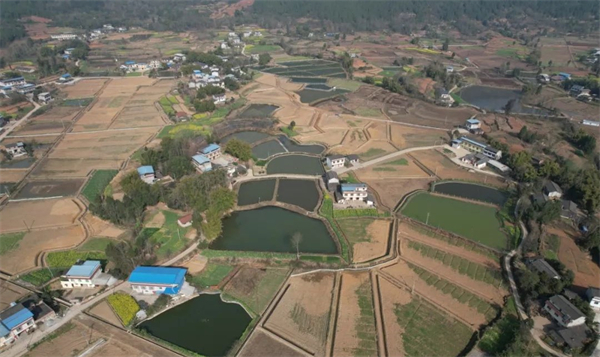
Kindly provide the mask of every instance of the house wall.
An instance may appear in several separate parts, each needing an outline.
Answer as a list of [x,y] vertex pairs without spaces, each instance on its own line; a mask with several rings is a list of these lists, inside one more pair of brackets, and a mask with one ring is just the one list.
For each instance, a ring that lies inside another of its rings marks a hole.
[[69,279],[65,281],[61,281],[61,284],[62,288],[66,289],[79,288],[94,288],[95,286],[91,279],[75,279],[67,278]]
[[595,297],[591,299],[590,303],[590,307],[595,310],[598,311],[600,311],[600,297]]

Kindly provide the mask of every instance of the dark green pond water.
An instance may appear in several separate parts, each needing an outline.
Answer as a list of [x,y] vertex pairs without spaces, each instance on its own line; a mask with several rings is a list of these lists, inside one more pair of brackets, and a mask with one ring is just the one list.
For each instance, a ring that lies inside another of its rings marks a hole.
[[237,304],[223,302],[219,295],[202,294],[151,319],[142,323],[139,327],[156,337],[176,345],[205,356],[224,356],[232,346],[241,336],[251,321],[251,318],[241,306]]
[[315,182],[311,180],[287,179],[280,179],[276,199],[280,202],[292,204],[301,207],[308,211],[314,211],[318,203],[319,195],[317,187]]
[[9,161],[5,161],[1,163],[0,164],[0,168],[13,169],[21,169],[30,167],[35,161],[37,159],[33,158],[26,158],[24,159],[18,158]]
[[434,192],[475,200],[492,203],[501,206],[505,203],[508,197],[505,192],[490,187],[474,184],[459,182],[447,182],[445,183],[440,183],[435,185]]
[[264,139],[270,137],[270,135],[265,133],[254,131],[243,131],[228,135],[222,138],[220,142],[224,144],[228,141],[233,138],[243,141],[247,143],[252,144],[259,141]]
[[259,202],[271,200],[273,197],[275,187],[276,179],[266,179],[268,180],[263,180],[246,182],[242,183],[239,190],[238,195],[238,205],[241,206],[259,203]]
[[319,83],[315,83],[317,84],[309,84],[304,87],[307,89],[319,90],[328,91],[332,89],[333,88],[325,84]]
[[280,107],[272,105],[264,104],[252,104],[246,108],[242,113],[240,113],[238,117],[245,118],[256,118],[269,116],[271,114]]
[[256,158],[261,159],[266,159],[276,154],[282,153],[287,151],[283,147],[278,140],[274,139],[275,140],[270,140],[262,143],[252,148],[252,153]]
[[504,108],[508,101],[512,99],[516,101],[512,111],[516,113],[537,114],[547,114],[547,111],[542,110],[521,105],[522,93],[518,90],[492,87],[488,86],[480,86],[479,85],[466,87],[460,91],[460,96],[467,102],[481,108],[496,112],[504,112]]
[[321,220],[308,217],[282,208],[270,206],[252,210],[234,212],[223,220],[223,233],[211,244],[210,249],[221,250],[254,251],[295,253],[295,247],[291,241],[292,235],[298,231],[303,237],[300,246],[300,251],[306,253],[337,254],[337,247],[325,225]]
[[292,155],[279,156],[271,160],[267,165],[267,174],[293,174],[316,175],[321,175],[325,173],[320,159],[316,157],[301,155],[296,155],[292,154]]
[[301,103],[311,103],[323,99],[343,94],[347,93],[350,91],[339,89],[329,91],[305,89],[304,89],[296,93],[300,96]]
[[315,154],[321,154],[325,150],[324,146],[316,144],[307,145],[303,144],[298,144],[284,135],[278,135],[278,139],[289,152],[301,152]]
[[298,83],[321,83],[323,84],[327,82],[327,78],[309,77],[293,77],[289,79],[291,79],[291,82]]

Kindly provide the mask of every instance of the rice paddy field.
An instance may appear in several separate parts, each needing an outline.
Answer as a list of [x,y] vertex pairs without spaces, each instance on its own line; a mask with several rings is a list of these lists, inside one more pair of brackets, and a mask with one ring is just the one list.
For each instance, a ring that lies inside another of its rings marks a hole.
[[507,238],[501,230],[501,225],[499,221],[496,217],[496,209],[491,207],[444,197],[435,196],[427,193],[419,193],[410,198],[401,211],[403,215],[464,237],[495,249],[504,250],[507,246]]

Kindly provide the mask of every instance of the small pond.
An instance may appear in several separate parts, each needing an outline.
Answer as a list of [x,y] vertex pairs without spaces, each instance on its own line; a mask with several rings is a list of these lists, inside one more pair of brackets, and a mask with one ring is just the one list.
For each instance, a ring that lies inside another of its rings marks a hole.
[[252,148],[252,155],[259,159],[266,159],[273,155],[281,153],[286,152],[286,150],[279,141],[274,139],[275,140],[270,140],[262,143]]
[[238,196],[238,205],[242,206],[259,203],[264,201],[268,201],[273,199],[274,189],[275,189],[276,179],[267,179],[265,180],[261,180],[246,182],[242,183],[239,189]]
[[153,318],[142,323],[139,327],[154,336],[193,352],[206,356],[224,356],[233,345],[242,335],[252,319],[240,305],[233,303],[227,303],[222,301],[220,296],[216,294],[201,294],[201,295],[166,311]]
[[296,93],[300,96],[300,101],[303,103],[311,103],[323,99],[343,94],[350,92],[346,90],[339,89],[328,91],[318,90],[304,89]]
[[290,82],[299,83],[307,83],[311,84],[312,83],[316,84],[318,83],[323,84],[327,83],[327,78],[309,77],[292,77]]
[[487,202],[501,206],[507,201],[507,194],[503,191],[493,188],[481,185],[461,182],[443,182],[435,185],[434,192],[480,201]]
[[325,224],[321,220],[309,217],[278,207],[269,206],[251,210],[234,212],[223,220],[223,234],[211,244],[210,248],[219,250],[254,251],[295,253],[295,247],[291,241],[292,235],[298,232],[303,236],[300,245],[300,251],[304,253],[337,254],[337,247]]
[[509,100],[513,99],[517,100],[512,111],[516,113],[537,114],[546,114],[548,112],[540,109],[522,106],[520,100],[522,96],[520,90],[500,88],[487,86],[480,86],[476,85],[467,87],[461,90],[460,93],[461,98],[467,102],[476,106],[490,111],[499,112],[503,112],[505,106]]
[[2,182],[4,183],[0,183],[0,193],[4,194],[5,193],[9,193],[15,185],[17,183],[13,182]]
[[264,104],[251,104],[242,112],[237,116],[240,118],[260,118],[268,116],[272,114],[275,110],[280,107],[272,105]]
[[259,141],[270,137],[270,135],[262,132],[254,131],[242,131],[232,134],[228,135],[224,137],[220,140],[220,143],[224,144],[233,138],[243,141],[247,143],[252,144]]
[[5,162],[0,163],[0,168],[11,169],[22,169],[30,167],[35,161],[37,159],[29,157],[28,158],[22,159],[19,158],[8,161],[3,161]]
[[304,144],[299,144],[284,135],[278,135],[278,139],[286,149],[290,152],[301,152],[315,154],[321,154],[325,150],[324,146],[317,144],[312,144],[308,145]]
[[325,84],[319,83],[317,84],[309,84],[304,87],[307,89],[319,90],[324,91],[331,91],[332,89],[333,88]]
[[267,174],[292,174],[315,175],[320,175],[324,174],[324,169],[322,164],[320,158],[311,156],[292,154],[290,155],[285,155],[274,158],[267,165]]
[[319,193],[316,184],[313,180],[289,179],[280,179],[277,193],[276,200],[280,202],[292,204],[300,207],[308,211],[314,211],[319,201]]

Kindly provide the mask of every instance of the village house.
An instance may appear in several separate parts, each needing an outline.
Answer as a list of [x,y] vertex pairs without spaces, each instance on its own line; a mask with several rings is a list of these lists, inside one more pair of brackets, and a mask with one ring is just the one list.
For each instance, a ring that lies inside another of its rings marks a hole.
[[582,93],[587,89],[583,86],[579,85],[574,85],[570,88],[569,93],[569,95],[575,97],[579,96]]
[[572,327],[584,324],[586,319],[585,315],[562,295],[554,295],[545,302],[544,310],[549,313],[558,324],[564,327]]
[[14,158],[26,155],[25,144],[22,142],[18,142],[11,144],[5,145],[5,150]]
[[547,335],[553,340],[557,347],[563,347],[567,346],[571,349],[581,349],[589,339],[589,328],[585,324],[567,328],[557,329],[552,329],[548,331]]
[[328,191],[332,192],[336,192],[340,183],[339,177],[337,173],[334,171],[327,171],[324,175],[324,180],[327,187]]
[[229,49],[229,46],[227,42],[221,42],[220,47],[221,49],[226,50],[224,49]]
[[550,76],[547,74],[541,73],[543,74],[539,74],[537,77],[538,82],[543,83],[549,83],[550,81]]
[[221,149],[219,145],[213,143],[207,146],[200,150],[200,152],[204,155],[210,160],[214,160],[220,157],[221,155]]
[[21,304],[12,303],[10,307],[0,312],[0,347],[8,345],[12,343],[19,338],[21,334],[29,331],[35,327],[34,317],[31,311],[30,311]]
[[560,216],[567,219],[576,220],[578,216],[578,209],[577,204],[570,200],[563,199],[562,201],[561,199],[561,211]]
[[148,184],[153,184],[155,181],[155,172],[152,166],[148,165],[144,166],[142,166],[137,169],[140,179],[144,182]]
[[436,88],[435,93],[438,104],[445,106],[451,106],[453,105],[455,101],[449,93],[445,88]]
[[540,258],[538,259],[534,259],[530,264],[531,268],[541,274],[545,274],[548,278],[553,279],[557,279],[557,280],[561,279],[560,275],[558,273],[546,260]]
[[36,324],[43,323],[48,320],[52,319],[56,317],[56,313],[49,306],[36,296],[35,298],[28,299],[22,303],[24,307],[30,311],[33,315],[34,320]]
[[556,200],[561,198],[563,193],[562,190],[559,185],[552,181],[547,181],[543,187],[543,191],[546,196],[550,199],[552,200]]
[[473,130],[482,128],[481,127],[481,122],[478,120],[474,118],[469,118],[471,119],[467,119],[465,123],[465,128],[470,131]]
[[189,227],[191,226],[193,222],[192,217],[193,217],[192,212],[181,217],[179,217],[177,222],[180,227],[185,228]]
[[242,32],[244,33],[242,34],[244,38],[251,37],[252,35],[252,31],[244,31],[246,32]]
[[481,153],[474,154],[472,153],[460,158],[460,161],[468,165],[470,165],[478,169],[482,169],[482,168],[486,167],[487,164],[489,160],[490,159]]
[[586,296],[590,304],[590,307],[597,312],[600,313],[600,289],[598,288],[591,287],[586,290]]
[[331,169],[340,168],[345,166],[346,158],[345,156],[341,155],[331,155],[326,157],[325,161],[327,166]]
[[78,36],[75,34],[59,34],[57,35],[51,35],[51,39],[54,40],[62,41],[71,40],[77,39]]
[[226,101],[226,95],[224,94],[216,94],[218,95],[213,95],[212,98],[215,105],[223,103]]
[[176,62],[184,62],[186,60],[186,56],[184,54],[180,53],[177,53],[173,55],[173,61]]
[[452,66],[446,66],[446,73],[453,73],[454,71],[454,67]]
[[200,172],[200,173],[207,172],[212,170],[212,164],[210,160],[204,155],[197,154],[199,155],[194,155],[192,158],[192,163],[196,170]]
[[179,122],[186,121],[189,117],[190,116],[186,113],[187,112],[179,111],[175,113],[175,118],[177,122]]
[[359,163],[360,161],[359,156],[354,154],[351,154],[346,156],[347,160],[351,163],[349,164],[355,165]]
[[73,80],[72,76],[68,73],[61,75],[59,79],[60,82],[68,82]]
[[600,121],[596,121],[588,120],[584,119],[582,122],[583,125],[591,126],[596,127],[600,127]]
[[345,201],[349,201],[366,200],[368,195],[367,189],[367,185],[363,183],[356,183],[354,184],[348,183],[341,184],[341,189],[342,197]]
[[157,294],[178,295],[185,282],[185,275],[188,270],[183,268],[167,267],[137,266],[129,276],[128,281],[132,289],[135,293],[146,294]]
[[39,94],[38,95],[38,101],[44,103],[44,104],[49,102],[53,100],[50,93],[48,92],[43,92]]
[[482,153],[486,156],[490,158],[495,160],[499,160],[502,156],[501,150],[496,149],[490,146],[476,141],[467,137],[463,136],[464,137],[452,141],[452,147],[462,147],[472,152],[478,153]]
[[97,284],[93,281],[96,276],[101,273],[101,265],[99,261],[91,261],[86,261],[81,264],[75,264],[68,270],[66,274],[62,276],[60,282],[63,289],[82,288],[94,288]]
[[31,83],[27,83],[24,85],[20,86],[16,88],[17,93],[22,94],[24,95],[35,91],[36,87],[36,85]]
[[18,86],[26,84],[26,79],[25,81],[24,77],[12,77],[14,78],[1,79],[0,82],[0,86],[4,87],[5,86]]
[[487,161],[487,165],[488,165],[494,169],[502,174],[506,174],[506,173],[510,172],[510,168],[507,166],[503,164],[498,161],[490,159],[491,160]]

